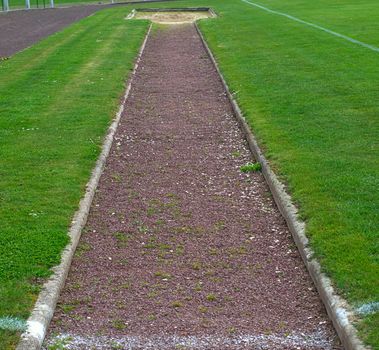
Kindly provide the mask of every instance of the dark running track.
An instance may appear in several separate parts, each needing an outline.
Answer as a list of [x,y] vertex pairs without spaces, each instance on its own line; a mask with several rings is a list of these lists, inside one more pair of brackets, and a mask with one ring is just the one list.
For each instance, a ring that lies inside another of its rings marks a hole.
[[115,3],[111,5],[109,4],[89,5],[65,7],[58,7],[53,9],[21,10],[6,12],[0,12],[0,58],[8,57],[32,45],[42,39],[83,18],[88,16],[101,9],[113,6],[123,6],[133,4],[164,2],[176,1],[174,0],[138,0]]
[[104,7],[104,5],[86,5],[84,6],[76,6],[64,8],[32,10],[13,11],[6,13],[0,13],[0,57],[7,57],[34,44],[38,41],[58,31],[74,22],[90,15],[96,11]]
[[46,344],[65,343],[68,349],[292,349],[342,349],[281,215],[275,205],[261,173],[242,174],[239,167],[252,160],[242,133],[239,129],[223,87],[193,25],[177,25],[153,31],[148,41],[129,96],[81,241],[51,326]]

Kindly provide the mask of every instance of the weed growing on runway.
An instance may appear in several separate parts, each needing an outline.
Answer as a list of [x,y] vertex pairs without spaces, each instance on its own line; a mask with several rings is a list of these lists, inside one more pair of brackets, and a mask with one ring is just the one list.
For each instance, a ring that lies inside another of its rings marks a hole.
[[259,163],[248,163],[240,167],[241,172],[247,173],[250,172],[254,172],[261,171],[261,164]]

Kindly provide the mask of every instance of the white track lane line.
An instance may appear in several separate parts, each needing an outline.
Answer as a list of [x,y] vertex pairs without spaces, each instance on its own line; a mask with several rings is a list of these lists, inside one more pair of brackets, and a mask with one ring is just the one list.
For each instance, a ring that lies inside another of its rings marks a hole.
[[249,5],[254,6],[270,13],[282,16],[292,20],[303,24],[320,30],[335,36],[343,39],[350,42],[361,46],[376,52],[379,52],[379,48],[375,46],[360,41],[339,33],[320,26],[316,24],[309,22],[303,20],[285,13],[273,10],[263,6],[256,3],[251,2],[247,0],[240,0],[242,1]]

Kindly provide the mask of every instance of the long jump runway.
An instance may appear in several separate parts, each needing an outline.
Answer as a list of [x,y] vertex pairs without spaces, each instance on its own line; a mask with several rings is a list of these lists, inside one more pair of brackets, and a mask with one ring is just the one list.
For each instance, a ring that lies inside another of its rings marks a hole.
[[225,91],[193,25],[188,24],[163,27],[153,30],[148,40],[103,174],[67,281],[50,328],[45,346],[63,344],[69,349],[340,349],[339,342],[281,215],[275,205],[261,173],[242,173],[240,167],[253,159],[235,119]]

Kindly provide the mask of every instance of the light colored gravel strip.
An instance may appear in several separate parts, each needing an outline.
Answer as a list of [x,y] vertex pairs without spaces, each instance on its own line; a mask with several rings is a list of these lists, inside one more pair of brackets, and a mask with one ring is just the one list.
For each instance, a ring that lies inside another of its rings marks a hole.
[[96,350],[109,349],[122,349],[127,350],[138,349],[142,349],[146,350],[151,349],[194,349],[198,350],[215,349],[236,349],[242,346],[254,350],[281,348],[301,349],[308,348],[324,350],[331,350],[330,342],[326,340],[324,334],[316,332],[314,333],[294,333],[286,335],[274,334],[244,334],[227,337],[221,335],[191,336],[159,335],[150,337],[132,336],[117,337],[101,336],[82,336],[68,333],[60,334],[53,338],[49,339],[47,346],[53,347],[61,346],[68,350],[75,350],[92,349]]
[[303,260],[310,274],[336,330],[341,341],[346,350],[363,350],[367,349],[357,335],[357,331],[352,322],[356,317],[351,306],[342,298],[338,295],[333,287],[331,280],[326,275],[322,273],[320,264],[314,256],[314,252],[310,247],[305,232],[305,223],[300,220],[297,214],[297,210],[286,190],[284,184],[279,181],[262,152],[236,101],[231,93],[214,57],[197,25],[195,25],[210,58],[219,74],[230,100],[237,119],[240,124],[243,131],[249,144],[250,149],[257,161],[261,163],[262,167],[262,171],[273,195],[276,203],[286,221]]
[[25,331],[26,327],[26,321],[22,319],[10,316],[0,317],[0,328],[1,330],[18,331]]
[[79,241],[82,229],[86,223],[87,218],[96,189],[108,155],[110,151],[115,133],[124,109],[124,105],[130,91],[134,76],[151,30],[150,26],[140,50],[134,69],[128,81],[127,87],[124,96],[114,120],[108,130],[108,133],[103,144],[102,151],[90,178],[86,188],[86,192],[79,204],[79,209],[75,214],[69,232],[70,242],[63,252],[60,265],[53,268],[53,274],[44,285],[29,319],[27,321],[27,329],[22,335],[16,350],[36,350],[41,348],[49,324],[53,315],[60,292],[64,285],[71,263],[74,254]]

